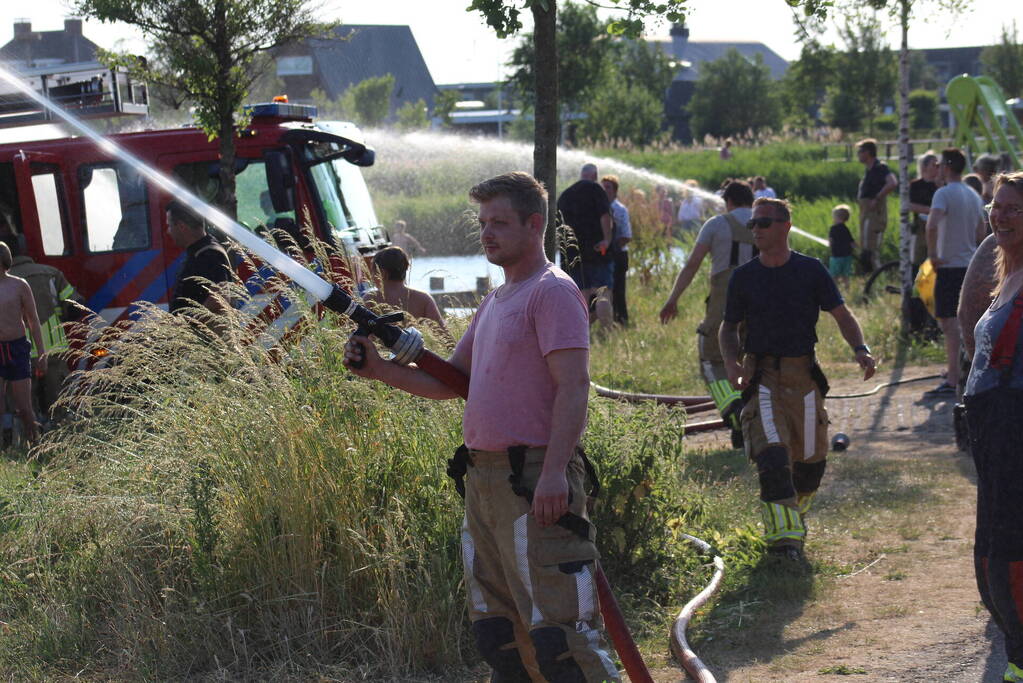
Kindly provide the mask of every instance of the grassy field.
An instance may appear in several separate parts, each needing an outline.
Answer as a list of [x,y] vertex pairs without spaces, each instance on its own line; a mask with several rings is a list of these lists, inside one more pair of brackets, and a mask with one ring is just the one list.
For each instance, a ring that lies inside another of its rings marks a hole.
[[[444,475],[444,461],[460,441],[461,402],[427,402],[351,376],[339,365],[348,324],[333,318],[314,332],[283,366],[235,336],[220,340],[153,309],[132,331],[130,352],[71,405],[75,418],[48,436],[31,467],[16,457],[1,472],[0,672],[17,679],[64,677],[80,672],[97,677],[160,679],[212,674],[229,679],[323,675],[348,680],[405,680],[434,676],[446,680],[477,665],[464,617],[457,538],[461,503]],[[752,494],[754,479],[741,455],[697,451],[682,437],[683,413],[650,405],[628,408],[594,398],[585,445],[601,473],[603,490],[595,515],[604,563],[638,636],[658,648],[668,613],[706,580],[708,569],[677,534],[684,531],[708,539],[729,556],[731,591],[753,576],[761,555]],[[632,277],[632,328],[594,341],[591,372],[596,382],[645,391],[703,393],[695,367],[694,329],[702,313],[704,277],[684,296],[679,320],[662,327],[655,317],[678,266],[660,252]],[[927,346],[900,349],[890,308],[854,307],[882,364],[930,357],[936,352]],[[838,377],[855,372],[834,325],[826,320],[821,325],[821,360]]]
[[[331,315],[279,364],[238,332],[223,338],[151,308],[127,335],[98,342],[122,349],[118,366],[94,375],[69,405],[72,417],[32,454],[9,453],[0,475],[0,673],[14,680],[68,678],[152,680],[206,677],[224,680],[331,678],[346,681],[457,680],[479,668],[464,614],[458,537],[462,505],[445,474],[445,461],[460,442],[461,401],[431,402],[352,377],[340,363],[350,324]],[[600,471],[603,489],[594,514],[604,566],[633,627],[648,652],[661,652],[668,614],[703,585],[710,570],[679,535],[684,531],[709,540],[729,558],[728,596],[771,589],[761,570],[753,475],[741,453],[708,450],[683,438],[684,413],[650,405],[628,407],[593,398],[584,446]],[[656,318],[678,269],[668,242],[654,237],[651,206],[633,206],[637,229],[630,289],[632,327],[594,340],[591,357],[592,379],[618,388],[665,393],[705,393],[696,368],[695,329],[702,316],[707,279],[702,273],[680,303],[680,318],[665,327]],[[899,340],[895,302],[849,299],[881,364],[926,362],[941,355],[935,346]],[[852,377],[856,367],[834,324],[825,315],[819,327],[821,362],[834,377]],[[816,234],[825,234],[834,197],[796,204],[795,223]],[[429,199],[402,195],[439,215],[465,210],[453,191]],[[463,215],[458,241],[476,249]],[[444,351],[446,341],[428,333],[429,347]],[[824,255],[819,247],[795,245],[810,254]],[[457,337],[465,321],[452,321]]]

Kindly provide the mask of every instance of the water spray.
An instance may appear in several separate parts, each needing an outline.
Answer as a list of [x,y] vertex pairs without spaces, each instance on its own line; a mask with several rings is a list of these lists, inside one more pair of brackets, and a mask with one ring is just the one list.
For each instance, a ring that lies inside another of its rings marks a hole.
[[[468,377],[457,368],[424,347],[422,336],[414,327],[403,329],[394,324],[401,319],[396,315],[378,317],[338,286],[328,282],[257,236],[222,212],[208,204],[181,184],[150,166],[111,140],[92,130],[79,119],[42,96],[4,67],[0,65],[0,80],[9,84],[55,114],[72,128],[91,140],[101,149],[125,162],[156,186],[168,193],[268,264],[295,282],[329,309],[346,316],[357,324],[356,334],[375,336],[395,354],[393,360],[403,364],[413,363],[463,398],[468,396]],[[596,564],[595,578],[602,616],[607,630],[629,676],[633,683],[652,683],[652,679],[630,634],[603,570]]]
[[[445,184],[442,189],[453,189],[445,183],[463,182],[462,171],[472,178],[487,177],[496,173],[495,166],[506,168],[510,165],[527,169],[532,163],[532,145],[480,136],[473,137],[444,133],[415,131],[395,136],[392,132],[383,137],[377,148],[382,154],[416,161],[420,155],[434,163],[438,160],[449,159],[458,166],[459,173],[448,174],[440,181]],[[692,195],[711,205],[716,212],[723,213],[726,208],[723,199],[711,190],[690,186],[676,179],[611,158],[597,156],[582,150],[558,147],[559,186],[563,183],[571,184],[578,177],[566,169],[578,170],[586,162],[596,163],[601,170],[652,186],[662,185],[676,193]],[[790,232],[826,247],[830,245],[827,240],[793,225]],[[374,172],[371,168],[367,174],[371,179]]]

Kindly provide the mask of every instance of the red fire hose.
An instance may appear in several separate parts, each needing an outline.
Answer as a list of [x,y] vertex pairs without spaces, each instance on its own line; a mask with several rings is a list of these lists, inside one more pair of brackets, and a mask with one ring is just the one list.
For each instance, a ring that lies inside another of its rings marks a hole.
[[[634,403],[653,402],[671,406],[682,405],[687,414],[691,414],[716,410],[716,405],[710,396],[683,396],[652,394],[615,390],[590,382],[598,396]],[[728,428],[722,418],[695,422],[687,422],[684,429],[685,434],[689,434]]]

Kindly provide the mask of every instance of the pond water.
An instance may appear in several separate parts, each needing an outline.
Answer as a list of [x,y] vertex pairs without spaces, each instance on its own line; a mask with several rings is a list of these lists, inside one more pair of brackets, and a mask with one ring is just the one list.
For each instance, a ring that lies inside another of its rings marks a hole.
[[[503,270],[499,267],[489,263],[483,255],[470,255],[468,256],[420,256],[412,258],[408,276],[408,286],[425,291],[442,291],[448,292],[475,291],[478,277],[490,277],[492,288],[504,283]],[[444,281],[443,288],[436,290],[431,289],[429,280],[433,277],[441,277]]]
[[[465,256],[420,256],[412,258],[407,283],[410,287],[424,291],[449,292],[475,291],[478,277],[490,277],[492,289],[504,283],[503,269],[488,262],[482,254]],[[672,248],[672,254],[677,263],[681,264],[684,260],[684,251],[678,246]],[[430,277],[440,277],[444,279],[443,288],[432,290],[430,284]]]

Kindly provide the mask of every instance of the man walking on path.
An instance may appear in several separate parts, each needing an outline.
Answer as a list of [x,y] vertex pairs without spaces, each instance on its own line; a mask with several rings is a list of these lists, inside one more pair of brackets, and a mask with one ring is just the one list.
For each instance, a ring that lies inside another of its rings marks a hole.
[[898,181],[887,165],[877,159],[877,142],[872,139],[865,139],[857,143],[858,160],[865,166],[865,173],[859,185],[858,191],[860,231],[861,261],[865,270],[871,271],[879,267],[879,251],[887,225],[887,196],[897,188]]
[[730,385],[718,343],[718,332],[723,316],[729,279],[735,268],[749,261],[756,253],[752,233],[746,225],[752,215],[753,193],[749,185],[741,181],[732,181],[725,188],[723,196],[727,213],[709,219],[701,229],[687,262],[677,277],[673,290],[659,313],[661,322],[665,324],[677,316],[679,298],[692,282],[707,254],[711,254],[710,294],[706,301],[705,318],[697,329],[697,339],[702,375],[722,416],[732,428],[734,447],[742,447],[742,434],[739,416],[742,406],[740,393]]
[[610,300],[610,293],[613,286],[613,265],[610,251],[612,232],[612,221],[608,196],[597,180],[597,166],[588,162],[581,169],[580,179],[563,192],[556,203],[565,225],[571,228],[575,236],[574,244],[568,244],[562,253],[562,263],[566,271],[579,288],[586,302],[594,301],[594,307],[597,319],[605,331],[612,327],[612,308]]
[[[504,269],[506,283],[485,297],[449,361],[470,378],[463,423],[464,445],[451,463],[458,483],[464,475],[465,516],[462,529],[462,552],[470,618],[477,647],[493,670],[492,681],[530,682],[525,663],[532,658],[519,648],[532,648],[541,673],[551,683],[621,681],[603,643],[594,576],[597,559],[593,526],[587,521],[584,464],[578,445],[585,425],[588,395],[588,310],[579,289],[565,273],[547,261],[542,247],[548,198],[544,187],[528,174],[517,172],[494,177],[472,188],[470,198],[479,204],[480,239],[488,260]],[[356,336],[346,349],[346,363],[353,372],[423,397],[443,400],[457,397],[450,388],[414,366],[402,366],[382,360],[369,340]],[[528,632],[528,642],[515,637]]]
[[[765,538],[769,553],[802,563],[806,529],[803,518],[810,508],[826,467],[828,414],[823,404],[828,384],[815,359],[816,327],[820,309],[831,313],[864,372],[864,381],[874,375],[875,363],[855,317],[845,305],[832,278],[818,260],[791,250],[787,242],[792,220],[790,206],[785,200],[762,198],[755,201],[750,225],[760,255],[734,271],[729,286],[719,341],[727,373],[734,387],[744,391],[745,403],[741,417],[746,453],[757,466]],[[740,343],[739,324],[746,323],[743,363],[739,362]]]
[[926,226],[928,256],[936,269],[935,300],[935,315],[944,336],[947,366],[946,379],[927,395],[955,395],[960,375],[960,345],[961,337],[957,317],[960,293],[967,269],[977,247],[984,239],[986,232],[984,208],[981,197],[961,181],[967,159],[959,149],[950,148],[942,151],[940,175],[945,184],[934,195]]
[[617,176],[607,175],[601,179],[601,184],[610,199],[613,224],[611,251],[613,255],[613,279],[612,302],[614,322],[624,326],[628,325],[628,316],[626,292],[626,281],[629,264],[628,244],[632,239],[632,233],[629,209],[618,200],[619,180]]
[[[37,349],[45,348],[36,308],[30,287],[23,279],[10,275],[9,271],[13,264],[13,256],[6,242],[0,242],[0,397],[4,394],[3,390],[9,387],[15,410],[23,425],[25,436],[31,444],[38,440],[39,432],[31,402],[31,378],[32,374],[31,345],[26,336],[26,329],[31,334],[33,343]],[[47,368],[46,354],[40,354],[34,362],[36,375],[45,375]]]

